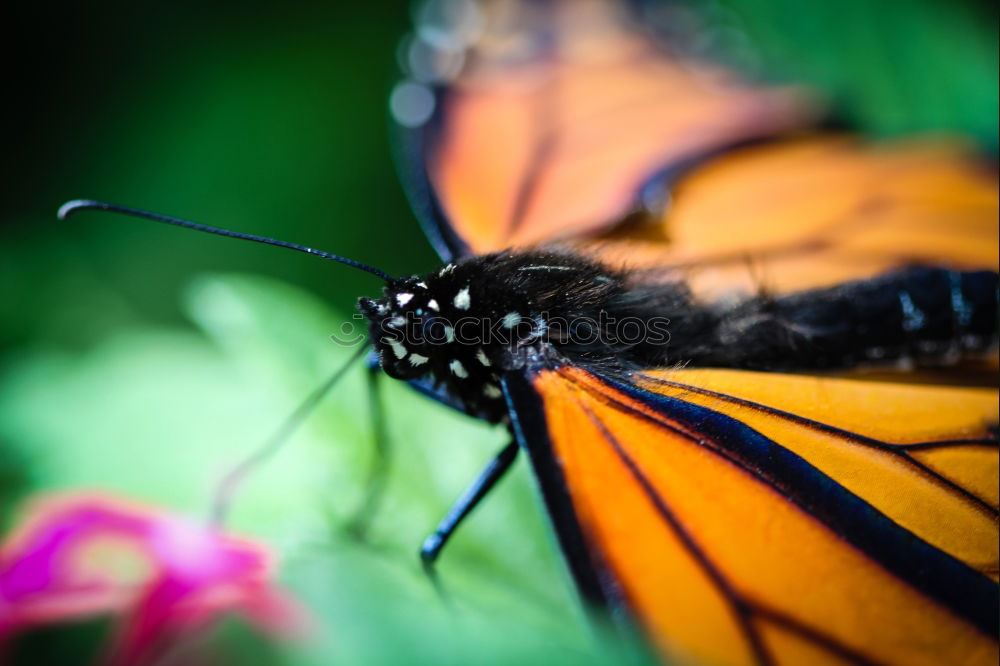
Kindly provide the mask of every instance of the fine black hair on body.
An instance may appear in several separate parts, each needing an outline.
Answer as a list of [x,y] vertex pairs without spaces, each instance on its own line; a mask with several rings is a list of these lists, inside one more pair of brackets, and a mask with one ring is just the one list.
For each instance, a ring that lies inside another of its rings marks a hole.
[[946,363],[984,352],[997,342],[997,272],[962,272],[930,267],[907,268],[869,279],[777,297],[755,295],[734,304],[698,302],[683,282],[651,281],[641,273],[614,269],[587,257],[560,248],[497,252],[463,260],[426,275],[388,280],[381,300],[361,298],[358,306],[370,322],[371,339],[386,373],[404,381],[431,374],[450,394],[459,398],[468,413],[497,423],[507,416],[499,380],[507,371],[571,365],[622,373],[653,367],[686,366],[795,371],[835,369],[885,362]]

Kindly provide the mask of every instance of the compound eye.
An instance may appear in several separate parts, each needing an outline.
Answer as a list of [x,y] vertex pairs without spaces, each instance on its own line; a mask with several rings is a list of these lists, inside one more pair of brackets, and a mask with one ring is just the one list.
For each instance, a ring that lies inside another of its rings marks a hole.
[[407,372],[405,365],[401,364],[394,359],[390,359],[383,356],[382,369],[389,377],[399,380],[406,380],[412,378]]
[[358,300],[358,307],[362,314],[370,319],[375,317],[379,312],[378,304],[374,299],[363,297]]
[[412,350],[412,344],[405,344],[400,338],[393,335],[385,335],[379,342],[379,350],[382,369],[392,378],[406,380],[417,377],[426,372],[426,367],[423,367],[427,360]]
[[395,360],[403,360],[409,353],[401,332],[393,331],[381,337],[380,343],[383,348],[386,358],[391,358]]

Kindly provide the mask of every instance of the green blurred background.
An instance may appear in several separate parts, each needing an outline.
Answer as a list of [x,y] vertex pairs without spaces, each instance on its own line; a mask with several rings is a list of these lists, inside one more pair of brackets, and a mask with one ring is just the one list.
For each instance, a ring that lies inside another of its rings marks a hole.
[[[409,3],[244,3],[229,6],[186,1],[151,4],[113,2],[59,7],[25,3],[7,8],[15,75],[7,94],[6,175],[0,222],[0,520],[8,524],[15,501],[32,491],[82,486],[112,489],[192,515],[205,514],[214,484],[227,469],[250,451],[346,356],[327,336],[350,317],[356,296],[379,292],[371,277],[294,253],[96,213],[58,223],[54,211],[68,198],[104,199],[323,248],[402,274],[427,270],[437,263],[406,204],[392,166],[386,100],[397,75],[396,45],[411,24]],[[522,463],[460,533],[440,563],[451,604],[442,604],[419,571],[415,550],[439,517],[505,436],[391,385],[384,395],[395,452],[386,500],[365,543],[346,536],[342,525],[359,500],[371,445],[361,372],[342,384],[282,453],[253,476],[234,505],[232,528],[267,539],[283,554],[282,580],[316,612],[324,638],[290,661],[324,663],[332,656],[351,663],[458,663],[479,662],[618,663],[622,655],[586,629]],[[997,135],[997,20],[992,2],[727,0],[704,7],[727,26],[720,45],[769,77],[811,82],[827,92],[839,118],[875,136],[942,130],[966,133],[995,159]]]

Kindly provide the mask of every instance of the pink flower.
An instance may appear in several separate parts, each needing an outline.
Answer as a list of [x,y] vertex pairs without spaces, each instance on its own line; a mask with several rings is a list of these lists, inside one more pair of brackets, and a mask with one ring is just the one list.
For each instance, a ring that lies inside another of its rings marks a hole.
[[259,629],[277,635],[297,634],[304,625],[303,615],[296,605],[270,582],[272,570],[270,555],[263,546],[215,531],[204,525],[120,499],[93,493],[75,493],[47,496],[32,502],[19,525],[0,548],[0,648],[12,634],[28,627],[106,613],[119,614],[121,622],[109,648],[109,665],[130,666],[148,662],[175,641],[202,629],[226,613],[238,613]]

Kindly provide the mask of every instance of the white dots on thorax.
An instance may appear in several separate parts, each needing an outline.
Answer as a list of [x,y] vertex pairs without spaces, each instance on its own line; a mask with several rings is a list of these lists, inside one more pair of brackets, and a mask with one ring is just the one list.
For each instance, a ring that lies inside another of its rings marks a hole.
[[476,354],[476,358],[483,366],[488,367],[492,365],[489,359],[482,348],[478,348]]
[[396,301],[401,307],[404,306],[414,298],[414,294],[410,293],[400,293],[396,295]]
[[462,310],[469,310],[471,303],[471,299],[469,287],[468,286],[461,289],[455,296],[453,300],[453,303],[456,308]]
[[394,339],[390,338],[385,338],[386,342],[392,350],[397,359],[403,359],[408,354],[408,350],[398,341]]
[[457,359],[450,362],[448,367],[453,374],[457,377],[461,379],[465,379],[469,376],[467,371],[463,364]]

